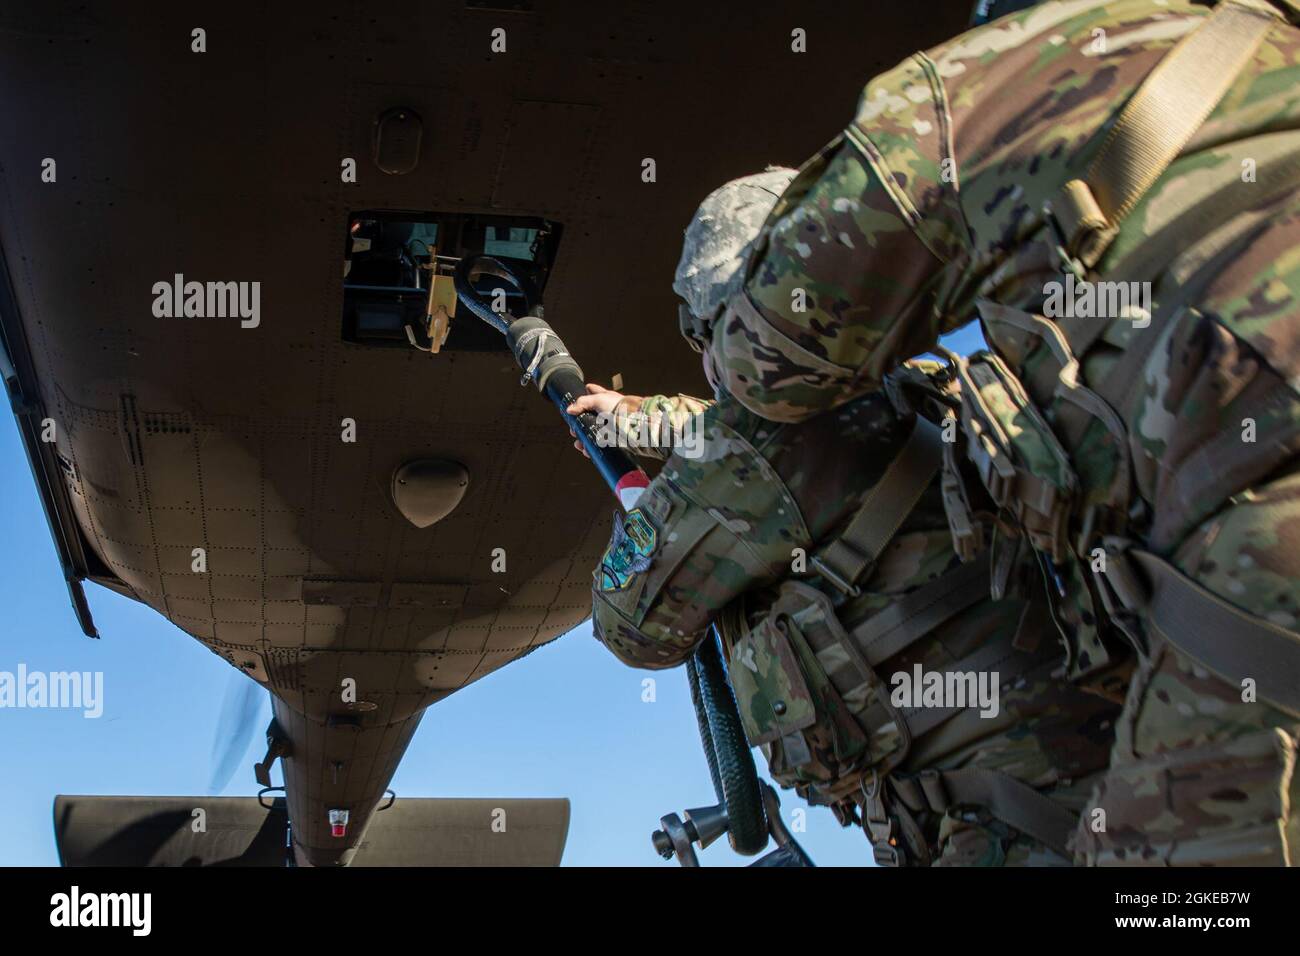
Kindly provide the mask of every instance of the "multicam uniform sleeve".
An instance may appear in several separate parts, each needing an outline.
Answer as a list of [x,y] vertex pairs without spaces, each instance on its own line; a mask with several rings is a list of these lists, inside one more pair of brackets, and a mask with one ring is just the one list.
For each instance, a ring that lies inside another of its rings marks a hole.
[[774,421],[798,422],[879,387],[884,375],[902,361],[931,349],[939,336],[962,322],[946,320],[958,290],[956,280],[968,255],[969,234],[957,198],[957,179],[943,90],[931,60],[919,54],[869,83],[860,101],[854,123],[800,169],[765,223],[747,267],[747,280],[714,329],[712,350],[728,391],[753,412]]
[[615,516],[612,539],[593,576],[593,628],[596,637],[629,666],[663,669],[683,662],[703,638],[717,613],[743,592],[776,580],[788,571],[793,547],[810,547],[809,531],[790,491],[747,438],[711,410],[702,416],[703,440],[695,446],[696,457],[675,453],[627,516]]
[[679,394],[675,396],[654,395],[644,398],[630,396],[614,411],[613,422],[618,445],[642,457],[663,461],[670,457],[681,440],[693,426],[692,422],[714,403],[710,401]]

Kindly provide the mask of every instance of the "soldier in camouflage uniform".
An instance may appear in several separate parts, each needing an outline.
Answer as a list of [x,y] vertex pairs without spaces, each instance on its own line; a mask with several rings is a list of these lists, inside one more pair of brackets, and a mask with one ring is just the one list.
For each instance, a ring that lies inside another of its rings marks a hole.
[[[712,356],[730,394],[750,411],[776,423],[812,422],[873,392],[906,357],[935,348],[938,336],[978,318],[991,351],[951,362],[963,388],[961,443],[948,457],[945,501],[959,552],[968,556],[992,540],[996,587],[1014,567],[1040,569],[1068,655],[1068,676],[1079,686],[1124,686],[1127,695],[1110,764],[1075,835],[1076,860],[1089,864],[1291,864],[1300,846],[1300,778],[1294,771],[1300,724],[1300,293],[1300,32],[1293,0],[1191,4],[1184,0],[1056,0],[975,29],[870,81],[852,123],[799,173],[766,222],[742,285],[714,329]],[[995,514],[982,517],[976,498],[987,491]],[[979,470],[976,483],[955,472],[965,461]]]
[[[616,520],[613,540],[593,578],[593,628],[596,636],[629,665],[658,669],[681,664],[718,623],[748,741],[762,746],[775,781],[865,827],[879,863],[917,865],[1068,864],[1067,840],[1109,754],[1118,703],[1079,690],[1054,676],[1063,660],[1038,603],[1019,597],[993,602],[987,592],[987,554],[964,566],[953,554],[937,474],[941,454],[938,421],[947,410],[943,377],[915,366],[892,377],[889,390],[862,396],[806,424],[772,426],[723,393],[715,401],[653,399],[663,415],[704,408],[692,424],[704,433],[697,455],[672,454],[631,513]],[[707,199],[692,224],[675,287],[685,300],[682,327],[707,355],[711,314],[734,290],[749,244],[788,176],[770,172],[728,185]],[[894,676],[919,668],[932,675],[991,675],[999,690],[996,708],[984,710],[973,700],[896,700]],[[569,409],[611,413],[625,397],[599,388]],[[867,560],[849,568],[841,561],[849,544]]]

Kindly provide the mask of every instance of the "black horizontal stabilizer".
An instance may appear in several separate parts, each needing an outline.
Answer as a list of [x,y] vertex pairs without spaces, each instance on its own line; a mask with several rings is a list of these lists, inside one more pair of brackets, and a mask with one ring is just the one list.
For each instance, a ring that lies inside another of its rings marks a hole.
[[564,798],[398,798],[391,808],[374,814],[351,866],[559,866],[565,845],[570,817],[570,802]]
[[255,797],[198,797],[57,796],[54,805],[55,834],[61,862],[65,866],[281,866],[285,865],[288,823],[282,800],[263,808]]
[[[54,804],[55,836],[63,866],[285,866],[288,823],[282,799],[261,805],[256,797],[170,797],[58,796]],[[556,866],[560,862],[567,837],[570,810],[568,799],[456,799],[403,798],[374,815],[351,865],[358,866]]]

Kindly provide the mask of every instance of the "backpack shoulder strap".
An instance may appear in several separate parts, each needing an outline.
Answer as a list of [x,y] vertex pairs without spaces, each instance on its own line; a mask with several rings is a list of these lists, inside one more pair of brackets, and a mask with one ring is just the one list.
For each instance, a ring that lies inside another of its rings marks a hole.
[[1080,275],[1095,267],[1116,235],[1123,220],[1181,152],[1252,57],[1268,30],[1283,19],[1279,10],[1259,0],[1225,0],[1190,33],[1181,39],[1148,75],[1115,118],[1098,151],[1082,177],[1068,181],[1054,198],[1044,203],[1044,214],[1057,239],[1060,254]]

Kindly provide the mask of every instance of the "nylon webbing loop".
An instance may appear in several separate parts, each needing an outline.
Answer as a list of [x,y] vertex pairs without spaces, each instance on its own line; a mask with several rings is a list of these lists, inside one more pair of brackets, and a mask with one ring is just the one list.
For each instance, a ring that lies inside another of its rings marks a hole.
[[901,652],[943,623],[988,596],[988,558],[985,552],[979,560],[960,565],[937,578],[899,597],[850,631],[849,636],[873,667]]

